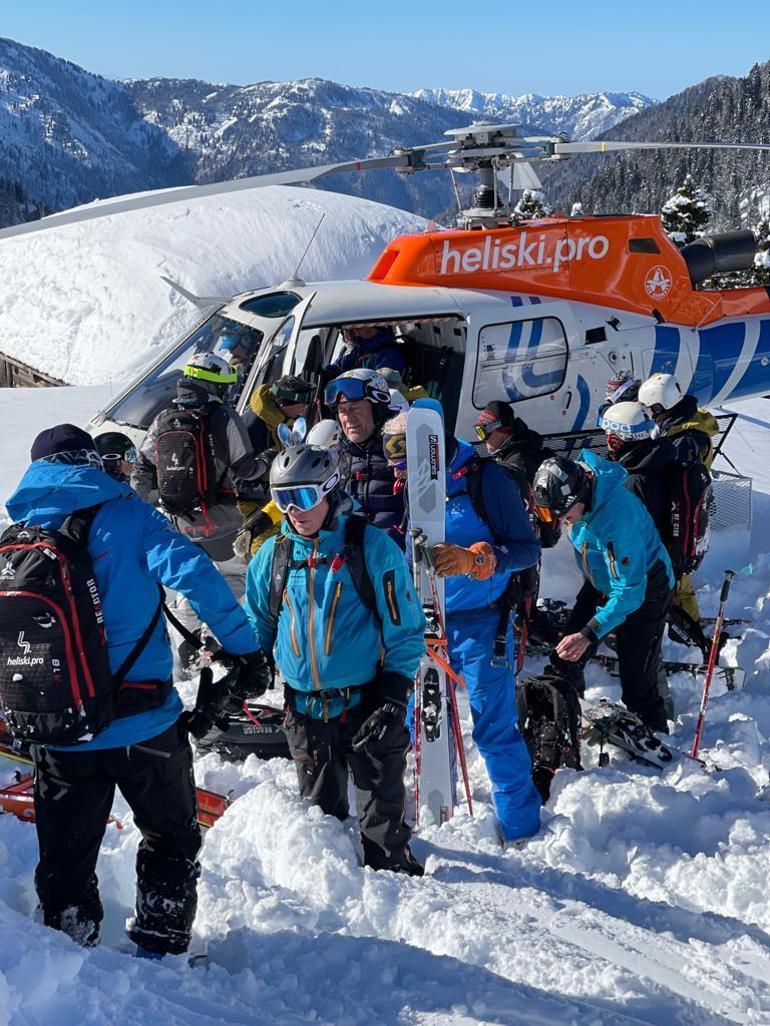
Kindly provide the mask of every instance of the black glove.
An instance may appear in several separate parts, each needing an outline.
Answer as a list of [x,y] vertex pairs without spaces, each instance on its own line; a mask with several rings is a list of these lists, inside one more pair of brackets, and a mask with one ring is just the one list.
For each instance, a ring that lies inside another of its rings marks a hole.
[[245,655],[226,655],[226,658],[232,660],[237,675],[229,687],[230,709],[240,709],[246,700],[259,698],[273,683],[273,670],[270,660],[261,648]]
[[406,707],[400,703],[388,701],[371,713],[363,723],[353,738],[352,747],[355,752],[367,749],[371,742],[381,743],[386,736],[398,730],[403,732],[406,711]]
[[229,702],[229,692],[226,685],[222,680],[214,681],[212,668],[208,666],[202,669],[195,706],[192,711],[186,711],[181,714],[180,721],[188,732],[198,739],[206,735],[216,723],[222,729],[226,729],[227,723],[227,709]]

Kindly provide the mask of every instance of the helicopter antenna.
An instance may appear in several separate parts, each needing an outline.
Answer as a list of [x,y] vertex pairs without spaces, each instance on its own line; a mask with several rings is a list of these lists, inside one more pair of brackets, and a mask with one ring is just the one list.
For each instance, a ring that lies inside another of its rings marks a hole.
[[285,284],[288,286],[300,286],[305,284],[299,276],[299,272],[326,215],[325,210],[321,216],[302,255],[296,268]]

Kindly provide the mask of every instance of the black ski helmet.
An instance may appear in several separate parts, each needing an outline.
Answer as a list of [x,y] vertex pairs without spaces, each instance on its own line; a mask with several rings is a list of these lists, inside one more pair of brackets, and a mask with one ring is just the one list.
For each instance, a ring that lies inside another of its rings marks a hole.
[[577,503],[586,499],[589,491],[588,472],[584,465],[563,456],[555,456],[544,461],[535,474],[533,481],[533,493],[536,510],[550,511],[551,518],[557,518],[562,516]]
[[102,433],[94,438],[94,446],[101,455],[104,469],[109,475],[119,480],[124,481],[128,479],[122,469],[122,462],[134,463],[137,458],[137,450],[132,440],[125,434],[115,431]]

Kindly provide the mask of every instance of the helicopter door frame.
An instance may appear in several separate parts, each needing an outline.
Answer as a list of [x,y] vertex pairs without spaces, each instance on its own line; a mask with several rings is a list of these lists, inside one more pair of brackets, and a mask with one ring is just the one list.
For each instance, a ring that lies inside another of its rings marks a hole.
[[299,304],[294,309],[293,313],[296,318],[294,328],[287,347],[286,352],[282,366],[281,376],[283,376],[294,373],[293,367],[300,335],[303,328],[303,324],[304,318],[314,299],[317,293],[313,291]]

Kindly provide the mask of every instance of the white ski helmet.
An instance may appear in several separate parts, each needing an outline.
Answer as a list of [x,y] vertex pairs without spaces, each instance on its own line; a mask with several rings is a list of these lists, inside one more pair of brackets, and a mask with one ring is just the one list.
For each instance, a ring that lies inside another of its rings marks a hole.
[[327,449],[331,449],[337,446],[341,441],[343,437],[341,429],[337,421],[330,419],[323,419],[313,426],[308,433],[305,440],[306,444],[318,446]]
[[357,368],[342,373],[327,385],[325,391],[325,402],[327,406],[335,407],[342,396],[349,401],[366,399],[374,404],[387,407],[390,402],[390,391],[387,381],[377,371],[367,368]]
[[638,394],[638,402],[651,409],[657,407],[668,412],[680,401],[683,395],[683,391],[673,375],[666,373],[654,373],[641,384]]
[[601,417],[600,426],[608,435],[616,435],[625,440],[632,441],[655,437],[658,433],[658,429],[655,423],[650,418],[645,407],[639,402],[623,401],[610,406]]
[[208,352],[203,352],[195,354],[187,360],[183,372],[186,377],[201,380],[219,385],[227,385],[235,383],[238,377],[237,372],[224,357]]

